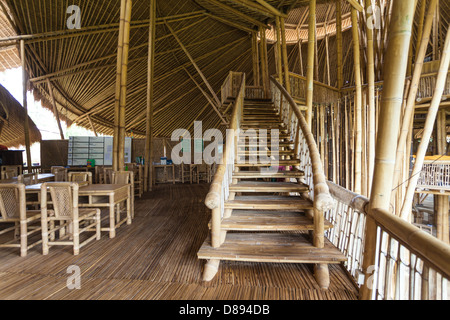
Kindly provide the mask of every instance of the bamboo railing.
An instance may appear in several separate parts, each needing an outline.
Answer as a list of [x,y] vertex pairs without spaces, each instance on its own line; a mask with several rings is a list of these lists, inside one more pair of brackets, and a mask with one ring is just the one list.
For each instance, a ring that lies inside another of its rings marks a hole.
[[[323,104],[334,103],[339,100],[340,95],[338,89],[327,85],[317,81],[314,81],[313,102],[319,104]],[[297,99],[302,100],[306,99],[307,90],[306,86],[307,82],[306,77],[290,72],[289,77],[291,92],[291,96]]]
[[331,182],[328,182],[329,189],[335,201],[334,207],[325,214],[325,218],[331,222],[334,227],[325,233],[327,238],[347,256],[346,269],[359,286],[365,281],[373,287],[373,299],[380,300],[450,300],[450,263],[450,246],[446,244],[402,219],[388,212],[381,210],[374,210],[371,216],[375,221],[377,226],[376,253],[376,265],[372,266],[372,275],[368,280],[362,277],[362,265],[364,257],[363,246],[365,239],[365,225],[369,200]]
[[243,73],[230,71],[230,72],[223,84],[221,88],[221,99],[222,105],[233,102],[234,100],[238,95],[240,91],[242,78],[242,74]]
[[291,140],[295,141],[296,156],[300,159],[299,169],[304,172],[305,177],[303,182],[309,186],[309,195],[305,195],[312,200],[314,205],[314,238],[313,242],[316,247],[323,247],[324,239],[323,240],[324,230],[324,213],[333,207],[333,201],[328,188],[321,161],[319,152],[313,136],[302,113],[293,99],[282,85],[277,82],[272,76],[271,78],[271,85],[272,99],[279,113],[282,120],[291,136]]
[[229,187],[232,183],[232,178],[235,167],[235,160],[237,156],[237,145],[243,113],[245,93],[245,74],[232,72],[225,82],[224,86],[225,90],[229,90],[231,82],[230,77],[236,79],[239,74],[240,78],[240,87],[235,99],[229,129],[223,151],[222,160],[218,167],[205,200],[206,206],[212,210],[211,229],[211,245],[216,248],[220,246],[223,242],[221,227],[221,221],[225,214],[224,204],[229,199],[230,195]]
[[416,189],[421,190],[438,190],[444,193],[445,191],[450,192],[450,161],[446,160],[425,160],[423,164],[422,170],[419,177]]

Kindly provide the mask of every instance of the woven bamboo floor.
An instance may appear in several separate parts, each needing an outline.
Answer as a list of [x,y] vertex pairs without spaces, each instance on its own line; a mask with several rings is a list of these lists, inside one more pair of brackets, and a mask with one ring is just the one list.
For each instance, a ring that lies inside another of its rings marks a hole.
[[[64,299],[77,300],[81,299],[118,300],[139,299],[158,300],[350,300],[357,299],[357,291],[340,266],[330,266],[331,285],[328,291],[321,290],[314,281],[311,266],[298,264],[275,264],[232,262],[222,262],[217,276],[209,284],[201,281],[203,261],[197,259],[196,254],[208,233],[207,225],[210,218],[210,211],[202,204],[209,187],[205,184],[199,185],[158,185],[153,193],[144,196],[136,201],[136,217],[131,226],[124,225],[118,231],[115,239],[109,239],[107,234],[103,232],[101,241],[95,241],[82,248],[79,256],[73,256],[70,247],[52,247],[48,256],[42,256],[40,244],[30,250],[27,258],[20,258],[18,249],[0,248],[0,299],[46,299],[57,300]],[[67,268],[73,264],[81,269],[81,290],[68,290],[67,285],[68,276]]]

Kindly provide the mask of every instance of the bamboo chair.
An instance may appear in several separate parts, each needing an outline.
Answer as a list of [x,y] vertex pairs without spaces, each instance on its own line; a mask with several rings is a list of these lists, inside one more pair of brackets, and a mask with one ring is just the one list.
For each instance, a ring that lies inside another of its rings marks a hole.
[[11,169],[7,170],[1,171],[1,179],[4,180],[9,180],[14,178],[17,177],[16,171],[14,169]]
[[38,174],[36,173],[31,173],[29,174],[23,174],[18,176],[18,183],[21,183],[25,185],[30,185],[37,184],[38,182]]
[[113,168],[111,167],[104,167],[103,170],[103,179],[102,177],[103,184],[112,184],[112,176]]
[[68,172],[67,168],[61,167],[52,167],[51,169],[51,173],[55,175],[55,181],[58,182],[66,182],[68,179]]
[[[39,211],[26,211],[26,203],[25,184],[18,184],[0,184],[0,213],[1,211],[0,223],[14,223],[15,227],[9,227],[1,231],[0,235],[2,235],[15,230],[14,237],[15,239],[4,244],[0,244],[0,247],[19,247],[21,257],[26,257],[28,249],[29,249],[41,243],[42,239],[30,244],[28,242],[29,237],[41,230],[39,223],[41,215]],[[17,241],[16,237],[20,233],[20,244],[13,244]]]
[[185,183],[185,180],[190,181],[191,185],[192,183],[191,170],[190,164],[181,163],[180,168],[181,170],[180,175],[182,183]]
[[[79,187],[77,183],[65,182],[60,183],[44,183],[41,187],[41,210],[42,238],[43,254],[47,256],[50,246],[58,246],[69,245],[73,246],[73,251],[74,255],[78,255],[81,248],[95,239],[100,241],[101,235],[101,225],[100,209],[96,208],[84,208],[80,209],[78,206],[78,193]],[[86,239],[84,242],[80,243],[80,235],[88,231],[95,231],[94,235]],[[48,209],[48,192],[50,193],[51,201],[53,207],[52,211]],[[56,231],[60,231],[59,236],[59,241],[55,241],[55,235]],[[54,222],[61,222],[58,227],[54,227]],[[65,227],[68,227],[69,232],[65,235]],[[63,241],[68,237],[70,241]]]
[[209,183],[210,181],[210,166],[205,163],[202,164],[197,166],[197,183],[201,183],[199,182],[202,181]]
[[[112,172],[112,184],[120,184],[120,185],[124,184],[131,185],[131,195],[134,195],[134,173],[131,171],[120,171],[118,172]],[[134,196],[130,196],[131,206],[131,216],[133,220],[134,218]],[[120,222],[120,210],[122,209],[119,204],[117,210],[117,222]]]
[[75,182],[79,184],[81,186],[89,185],[92,184],[92,173],[90,172],[69,172],[68,175],[68,182]]
[[133,163],[129,163],[125,165],[128,167],[128,170],[133,172],[134,174],[134,194],[140,197],[141,199],[143,192],[143,167],[140,165]]
[[12,177],[17,177],[19,175],[23,173],[23,166],[21,165],[2,165],[1,168],[2,172],[5,171],[14,170],[14,176]]

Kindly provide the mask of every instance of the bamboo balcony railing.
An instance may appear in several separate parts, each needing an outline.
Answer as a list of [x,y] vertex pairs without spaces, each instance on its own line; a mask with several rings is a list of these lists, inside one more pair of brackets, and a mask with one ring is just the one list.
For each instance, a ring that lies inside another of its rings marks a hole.
[[239,138],[239,134],[243,115],[245,92],[245,74],[232,72],[224,85],[225,90],[229,90],[231,83],[229,77],[237,79],[239,74],[240,80],[240,87],[233,103],[234,104],[229,129],[232,134],[227,134],[226,141],[223,151],[222,160],[218,167],[205,201],[206,206],[212,210],[211,229],[211,243],[214,248],[220,247],[221,243],[223,242],[221,228],[221,222],[225,212],[224,204],[228,200],[230,195],[229,188],[232,183],[232,178],[235,167],[235,162],[237,155],[237,142]]
[[221,88],[221,99],[222,105],[233,102],[238,95],[240,91],[242,78],[242,74],[243,73],[230,71],[230,72],[223,84]]
[[331,182],[328,182],[330,191],[335,201],[335,206],[324,215],[335,227],[326,232],[326,237],[346,255],[348,259],[346,266],[349,273],[360,286],[365,281],[372,289],[373,299],[380,300],[446,300],[450,299],[450,246],[444,243],[413,225],[390,213],[382,210],[375,210],[370,214],[377,224],[377,237],[376,264],[371,268],[372,276],[367,279],[361,278],[364,255],[365,227],[369,200]]
[[419,177],[417,185],[416,190],[421,191],[429,191],[439,193],[450,193],[450,160],[425,160],[423,164],[422,170]]
[[[334,87],[327,85],[317,81],[314,81],[313,102],[320,104],[324,104],[333,103],[339,100],[340,95],[338,89]],[[291,96],[296,99],[301,101],[306,99],[306,77],[290,72],[289,75],[290,84],[291,92]]]
[[272,100],[279,113],[282,120],[291,136],[291,140],[295,141],[295,152],[300,161],[299,169],[304,172],[305,177],[303,182],[309,186],[309,195],[304,195],[313,201],[314,211],[314,238],[313,242],[316,247],[322,247],[324,242],[323,238],[324,232],[324,213],[333,206],[333,200],[329,192],[320,157],[315,140],[302,113],[293,99],[281,84],[280,84],[271,76],[271,84]]

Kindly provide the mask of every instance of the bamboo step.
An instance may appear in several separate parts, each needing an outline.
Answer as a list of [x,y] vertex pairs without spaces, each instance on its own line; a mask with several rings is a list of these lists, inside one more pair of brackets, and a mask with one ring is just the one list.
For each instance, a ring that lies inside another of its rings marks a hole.
[[[238,146],[240,148],[257,148],[261,147],[262,143],[256,142],[258,143],[252,143],[246,142],[248,143],[239,143]],[[290,142],[279,142],[278,144],[278,148],[294,148],[294,143]],[[266,147],[269,148],[271,148],[271,144],[270,143],[266,143]]]
[[278,155],[293,155],[295,154],[295,150],[262,150],[262,151],[258,149],[259,150],[239,150],[238,152],[238,156],[247,156],[245,157],[252,156],[258,156],[261,154],[265,156]]
[[[314,230],[314,224],[313,220],[302,213],[296,212],[268,211],[238,210],[233,210],[232,216],[228,218],[223,219],[221,225],[221,229],[227,231],[305,231]],[[325,220],[324,225],[325,229],[330,229],[334,226],[329,222]],[[211,222],[209,226],[211,229]]]
[[275,182],[253,181],[247,181],[243,182],[239,182],[230,186],[230,192],[263,192],[267,193],[280,192],[300,192],[298,193],[307,192],[310,188],[304,184],[293,183],[289,182]]
[[307,234],[249,233],[228,233],[225,241],[220,248],[212,248],[209,236],[204,242],[198,253],[198,259],[207,259],[258,262],[289,263],[305,263],[336,264],[348,260],[329,240],[325,239],[325,244],[324,248],[317,248],[312,245]]
[[236,196],[235,200],[225,201],[225,209],[230,209],[255,210],[253,209],[262,210],[296,210],[294,211],[309,209],[313,209],[313,203],[298,196]]
[[266,173],[268,172],[254,171],[239,171],[241,172],[237,172],[233,173],[233,179],[272,179],[295,178],[300,178],[304,177],[304,173],[301,171],[281,171],[273,172]]
[[[252,140],[257,139],[260,141],[262,139],[269,141],[272,141],[271,132],[266,129],[263,130],[267,130],[266,134],[261,133],[259,129],[254,129],[256,134],[255,136],[248,136],[249,132],[245,137],[242,133],[239,137],[239,143],[247,141],[252,142]],[[281,132],[282,133],[279,133],[277,141],[278,140],[291,139],[291,135],[290,134]],[[260,137],[260,132],[262,136]]]
[[[235,166],[238,167],[242,168],[243,167],[270,167],[274,165],[271,163],[236,163]],[[276,164],[278,165],[276,166],[281,166],[285,167],[286,166],[296,166],[300,165],[300,160],[298,159],[293,159],[289,160],[278,160]]]

